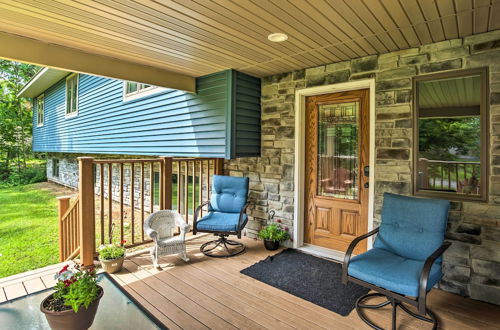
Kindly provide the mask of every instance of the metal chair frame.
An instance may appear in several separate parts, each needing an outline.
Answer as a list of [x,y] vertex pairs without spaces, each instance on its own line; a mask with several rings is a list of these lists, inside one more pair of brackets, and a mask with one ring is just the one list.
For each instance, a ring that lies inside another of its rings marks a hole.
[[[215,236],[219,236],[219,238],[205,243],[200,247],[200,251],[206,256],[218,258],[230,257],[238,255],[245,251],[245,245],[239,242],[227,239],[228,235],[236,235],[241,240],[241,233],[247,222],[243,221],[243,217],[249,205],[248,201],[240,211],[239,216],[238,226],[236,231],[218,231],[204,230],[200,231],[196,228],[200,213],[203,207],[208,205],[209,210],[210,208],[210,201],[206,201],[196,208],[193,223],[193,235],[195,235],[199,232],[213,233]],[[218,246],[223,246],[227,253],[225,254],[215,254],[214,251]],[[237,247],[232,251],[228,246],[228,245]]]
[[[369,293],[359,298],[356,302],[356,310],[360,318],[368,325],[377,330],[382,329],[367,318],[362,311],[363,308],[370,309],[380,308],[392,304],[392,329],[396,329],[396,311],[398,307],[410,315],[419,319],[433,324],[433,329],[437,329],[438,324],[438,320],[434,313],[426,307],[427,289],[428,278],[433,264],[444,252],[451,244],[450,242],[445,242],[426,259],[419,278],[419,292],[418,297],[411,298],[369,283],[348,275],[348,271],[349,263],[356,245],[363,240],[379,232],[379,227],[369,232],[354,239],[349,246],[344,258],[342,277],[343,284],[347,284],[348,282],[352,282],[376,291],[376,293]],[[387,301],[374,305],[361,304],[364,300],[376,296],[382,296],[387,298]],[[403,303],[413,306],[417,308],[417,313],[410,311]]]

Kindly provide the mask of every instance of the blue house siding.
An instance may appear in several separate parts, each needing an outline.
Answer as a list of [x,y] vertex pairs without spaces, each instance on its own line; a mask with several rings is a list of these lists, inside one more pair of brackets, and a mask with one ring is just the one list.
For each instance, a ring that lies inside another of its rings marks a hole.
[[[65,78],[45,91],[45,119],[43,127],[37,127],[35,121],[33,132],[33,151],[50,152],[102,154],[147,155],[164,155],[186,157],[207,157],[230,158],[231,154],[226,149],[228,143],[232,148],[233,132],[228,130],[228,120],[234,116],[235,110],[231,105],[233,92],[231,87],[233,72],[230,70],[197,78],[197,93],[193,94],[176,90],[166,90],[130,101],[123,101],[123,82],[119,80],[79,74],[78,116],[65,119]],[[34,122],[36,118],[36,101],[35,103]]]
[[261,88],[260,79],[233,70],[234,79],[233,88],[234,94],[233,98],[234,118],[233,122],[234,126],[233,138],[234,148],[232,156],[237,157],[260,156],[261,126],[261,106],[260,102],[261,96]]

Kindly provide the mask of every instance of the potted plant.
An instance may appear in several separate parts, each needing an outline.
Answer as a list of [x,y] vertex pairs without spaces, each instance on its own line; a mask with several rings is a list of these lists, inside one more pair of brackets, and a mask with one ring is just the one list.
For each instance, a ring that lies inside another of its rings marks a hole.
[[54,288],[55,292],[51,294],[43,300],[40,306],[40,310],[44,313],[51,328],[55,330],[60,329],[66,329],[81,330],[88,329],[93,323],[98,306],[104,292],[103,288],[97,284],[97,278],[95,268],[83,269],[79,265],[70,266],[66,264],[55,276],[57,283]]
[[119,272],[122,268],[126,249],[122,246],[126,241],[122,241],[120,246],[112,244],[106,245],[102,245],[99,249],[99,259],[103,270],[109,273],[114,273]]
[[259,231],[258,236],[264,240],[264,245],[267,250],[277,250],[281,242],[288,240],[290,237],[288,231],[281,229],[281,227],[276,224],[271,224]]

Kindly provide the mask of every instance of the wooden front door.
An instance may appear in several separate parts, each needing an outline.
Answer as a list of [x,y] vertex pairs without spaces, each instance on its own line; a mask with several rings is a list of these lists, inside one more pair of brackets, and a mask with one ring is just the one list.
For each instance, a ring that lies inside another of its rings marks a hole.
[[[306,97],[306,172],[305,179],[306,195],[304,242],[310,244],[345,252],[353,239],[358,236],[367,232],[368,217],[369,173],[369,89]],[[366,252],[366,239],[358,245],[355,253]]]

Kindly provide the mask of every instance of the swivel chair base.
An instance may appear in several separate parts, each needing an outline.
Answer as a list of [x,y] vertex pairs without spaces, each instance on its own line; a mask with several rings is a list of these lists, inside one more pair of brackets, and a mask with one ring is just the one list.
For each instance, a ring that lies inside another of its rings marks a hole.
[[[397,307],[399,307],[404,311],[411,316],[423,321],[427,322],[432,323],[432,330],[437,329],[438,321],[435,315],[428,309],[426,309],[426,316],[421,315],[409,310],[404,304],[394,299],[389,298],[381,293],[369,293],[357,299],[355,307],[357,312],[359,316],[366,324],[374,329],[379,330],[383,330],[383,328],[371,322],[363,313],[362,309],[376,309],[381,308],[390,304],[392,305],[392,329],[394,330],[397,328],[396,321],[396,315]],[[381,303],[373,305],[362,304],[363,300],[374,297],[384,297],[388,300]],[[430,317],[425,317],[428,315]]]
[[[219,258],[223,258],[232,257],[240,254],[245,251],[245,245],[239,242],[227,239],[227,235],[220,234],[218,239],[207,242],[200,246],[200,251],[205,255],[210,257]],[[221,252],[223,253],[216,253]]]

